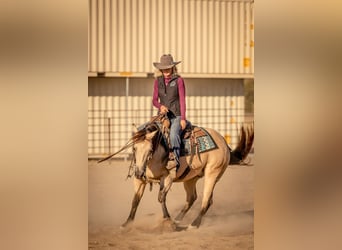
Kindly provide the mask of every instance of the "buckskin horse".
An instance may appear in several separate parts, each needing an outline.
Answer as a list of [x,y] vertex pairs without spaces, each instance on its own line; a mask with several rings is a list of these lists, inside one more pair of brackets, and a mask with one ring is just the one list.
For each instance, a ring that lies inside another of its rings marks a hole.
[[197,198],[196,183],[200,178],[204,177],[204,188],[201,209],[198,215],[189,227],[199,227],[201,223],[202,218],[213,203],[213,195],[214,187],[226,170],[228,165],[239,164],[245,160],[252,147],[254,136],[254,131],[253,126],[246,128],[242,126],[237,147],[232,151],[225,140],[217,131],[207,128],[192,127],[192,137],[197,138],[196,133],[202,134],[205,131],[214,145],[213,149],[202,152],[199,152],[199,142],[192,143],[190,146],[190,154],[186,155],[180,157],[180,166],[177,172],[176,179],[172,180],[166,167],[170,151],[168,145],[163,128],[157,121],[148,122],[141,130],[135,132],[127,144],[119,151],[99,161],[100,162],[104,161],[127,148],[133,145],[133,159],[132,164],[134,175],[134,194],[130,212],[126,222],[120,227],[125,227],[130,224],[134,220],[137,209],[145,190],[146,184],[159,183],[160,187],[158,195],[158,200],[161,204],[164,219],[172,221],[166,205],[166,196],[173,182],[183,182],[184,188],[186,192],[186,203],[180,212],[176,217],[173,223],[179,223],[192,206]]

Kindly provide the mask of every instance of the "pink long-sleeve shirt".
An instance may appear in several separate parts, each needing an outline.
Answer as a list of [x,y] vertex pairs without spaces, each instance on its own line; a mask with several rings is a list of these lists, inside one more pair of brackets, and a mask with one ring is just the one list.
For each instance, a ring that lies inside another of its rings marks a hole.
[[[177,82],[179,98],[180,107],[181,117],[182,120],[186,120],[186,111],[185,92],[185,86],[184,81],[182,77],[178,77]],[[153,98],[152,102],[155,108],[156,106],[159,110],[162,104],[159,102],[158,89],[158,79],[155,79],[154,82]],[[164,78],[164,83],[165,81],[166,87],[168,85],[171,79],[172,78]]]

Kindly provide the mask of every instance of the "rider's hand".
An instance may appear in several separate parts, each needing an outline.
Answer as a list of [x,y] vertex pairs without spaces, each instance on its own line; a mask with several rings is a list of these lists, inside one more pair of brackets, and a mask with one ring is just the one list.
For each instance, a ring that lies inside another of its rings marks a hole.
[[186,120],[181,120],[180,123],[182,129],[183,131],[186,127]]
[[168,108],[166,106],[162,105],[160,108],[160,113],[162,114],[166,114],[168,112]]

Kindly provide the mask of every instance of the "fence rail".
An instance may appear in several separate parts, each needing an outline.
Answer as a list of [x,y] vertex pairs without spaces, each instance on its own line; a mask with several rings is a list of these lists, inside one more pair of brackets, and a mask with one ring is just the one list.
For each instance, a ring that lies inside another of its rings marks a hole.
[[[93,109],[88,111],[88,158],[100,158],[109,154],[111,154],[121,149],[127,142],[132,135],[133,131],[133,124],[138,126],[148,121],[155,113],[155,109],[151,108],[152,109],[107,109],[103,110],[99,109]],[[200,109],[187,109],[187,119],[194,125],[215,129],[224,137],[229,145],[234,148],[238,142],[239,136],[239,130],[242,125],[251,125],[253,122],[253,115],[246,115],[242,110],[229,108],[204,108]],[[118,158],[126,158],[130,156],[132,150],[128,149],[115,156]]]

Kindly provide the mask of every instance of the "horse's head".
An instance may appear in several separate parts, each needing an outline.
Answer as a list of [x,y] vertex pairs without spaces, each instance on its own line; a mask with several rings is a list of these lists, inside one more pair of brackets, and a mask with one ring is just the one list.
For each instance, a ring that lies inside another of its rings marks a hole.
[[152,158],[153,152],[153,143],[152,138],[156,135],[157,131],[152,131],[154,132],[147,132],[144,136],[144,137],[139,140],[138,140],[133,144],[134,160],[134,169],[135,177],[139,179],[142,179],[145,175],[146,168],[148,163]]

